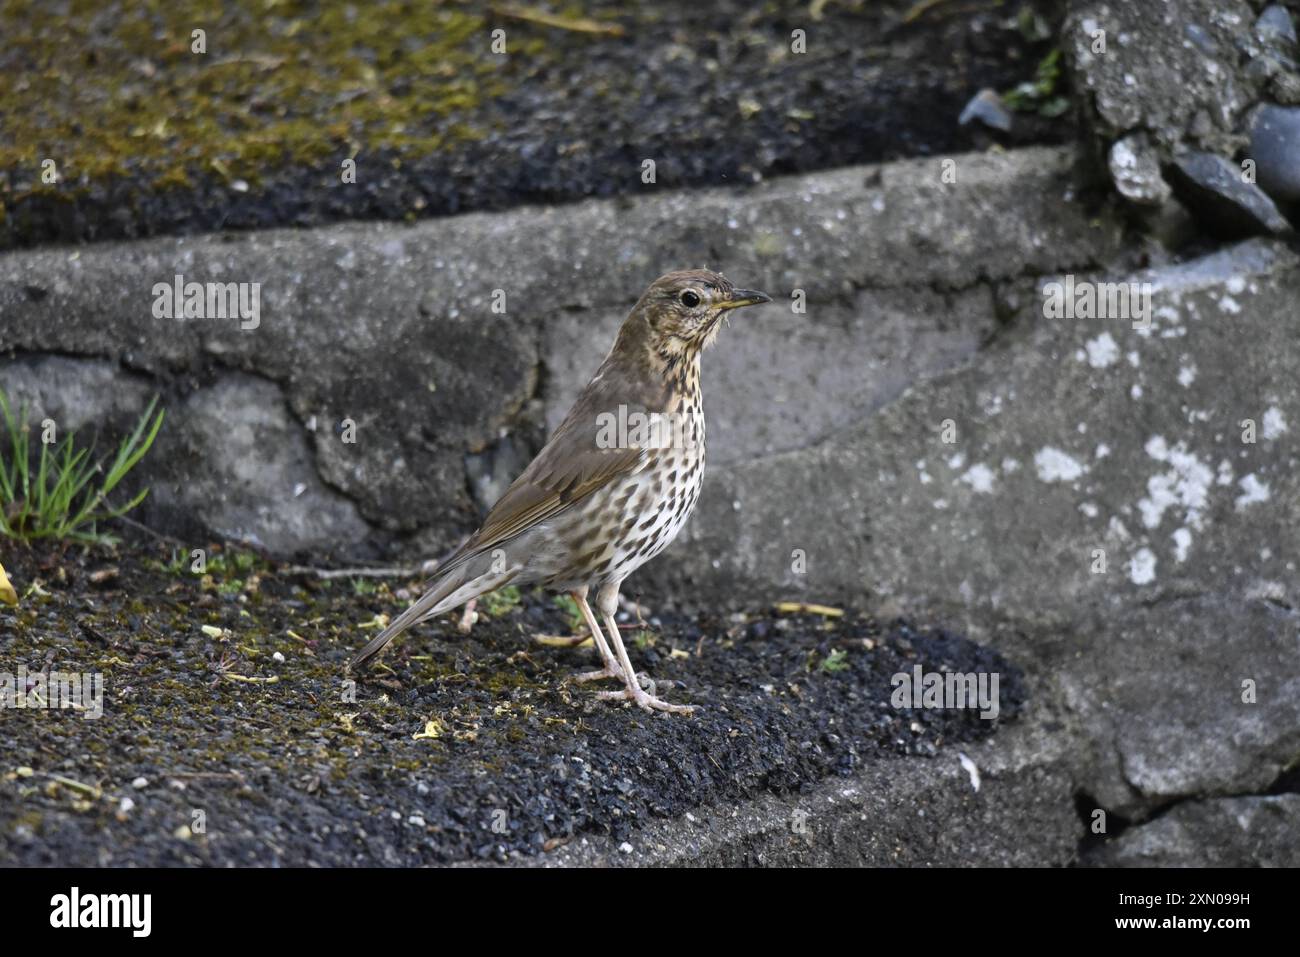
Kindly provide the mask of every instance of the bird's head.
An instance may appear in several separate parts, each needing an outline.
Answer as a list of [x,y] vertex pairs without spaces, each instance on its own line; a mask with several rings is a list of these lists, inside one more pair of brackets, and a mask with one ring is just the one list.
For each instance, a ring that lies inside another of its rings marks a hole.
[[673,362],[696,355],[713,341],[724,317],[736,308],[770,302],[771,298],[762,292],[738,288],[722,275],[706,270],[682,270],[665,274],[651,284],[633,309],[624,326],[630,331],[646,337],[652,350],[666,361]]

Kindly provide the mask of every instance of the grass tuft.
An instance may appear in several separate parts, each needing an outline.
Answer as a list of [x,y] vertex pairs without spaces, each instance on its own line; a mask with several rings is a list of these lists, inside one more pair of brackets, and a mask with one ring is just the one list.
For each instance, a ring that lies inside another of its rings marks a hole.
[[157,397],[151,400],[131,434],[123,439],[111,461],[92,459],[92,449],[75,445],[75,431],[56,444],[40,442],[39,457],[31,455],[31,439],[25,406],[15,417],[4,392],[0,389],[0,407],[5,435],[0,438],[0,536],[25,541],[48,539],[89,543],[113,543],[115,537],[99,530],[99,523],[122,516],[139,505],[149,492],[146,488],[122,505],[112,506],[107,498],[149,450],[161,426],[165,413],[156,409]]

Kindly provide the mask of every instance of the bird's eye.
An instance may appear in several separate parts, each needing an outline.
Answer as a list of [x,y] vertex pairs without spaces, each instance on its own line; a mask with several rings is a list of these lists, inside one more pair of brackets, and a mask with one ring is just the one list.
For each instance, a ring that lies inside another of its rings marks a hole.
[[700,296],[694,291],[688,289],[681,294],[680,301],[689,308],[693,308],[699,305],[700,301]]

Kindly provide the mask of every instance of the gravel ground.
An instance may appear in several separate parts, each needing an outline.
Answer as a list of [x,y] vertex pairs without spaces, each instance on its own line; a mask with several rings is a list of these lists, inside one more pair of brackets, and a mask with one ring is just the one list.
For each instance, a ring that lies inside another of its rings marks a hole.
[[[958,635],[872,621],[849,610],[840,618],[761,611],[720,620],[706,616],[630,622],[626,633],[634,661],[656,677],[661,696],[702,706],[692,718],[655,714],[594,700],[592,688],[564,680],[595,660],[590,647],[561,648],[536,639],[571,633],[570,612],[540,592],[487,600],[470,636],[462,635],[451,618],[417,628],[350,692],[343,666],[375,617],[402,607],[388,585],[353,579],[326,582],[248,553],[211,551],[206,576],[193,574],[166,545],[151,543],[88,550],[9,549],[3,559],[23,601],[0,613],[1,671],[83,671],[104,675],[104,714],[96,720],[70,710],[9,710],[0,724],[0,863],[90,865],[207,864],[415,864],[508,859],[547,852],[580,835],[634,839],[641,822],[768,793],[790,793],[879,757],[924,761],[942,744],[982,738],[1019,713],[1025,694],[1020,671],[995,652]],[[1001,673],[1001,717],[985,722],[969,711],[895,710],[889,703],[891,676],[915,666]]]
[[[642,161],[654,158],[658,187],[750,182],[773,175],[890,158],[980,148],[990,141],[987,129],[956,123],[964,105],[982,87],[1006,91],[1034,79],[1064,5],[1058,0],[988,3],[857,0],[827,3],[587,3],[579,30],[502,13],[510,5],[386,0],[362,4],[307,2],[209,4],[185,0],[46,4],[25,0],[0,0],[0,245],[317,223],[350,218],[398,219],[643,191]],[[1071,135],[1071,121],[1032,110],[1022,112],[1002,143],[1059,142]],[[506,55],[490,50],[493,29],[506,30]],[[791,52],[793,30],[806,31],[807,53]],[[356,183],[342,183],[342,163],[357,161]],[[195,28],[205,29],[206,53],[192,52]],[[42,181],[44,161],[53,160],[61,181]]]

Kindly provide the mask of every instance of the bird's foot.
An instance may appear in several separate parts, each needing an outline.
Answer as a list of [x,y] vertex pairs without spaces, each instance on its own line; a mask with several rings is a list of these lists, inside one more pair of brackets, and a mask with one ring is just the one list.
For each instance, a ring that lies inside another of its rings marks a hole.
[[[695,710],[693,706],[677,705],[664,701],[653,694],[644,690],[637,685],[629,683],[622,689],[618,691],[602,691],[597,693],[597,697],[604,700],[630,700],[644,710],[650,712],[657,710],[673,713],[690,714]],[[654,682],[648,682],[652,689]]]
[[611,678],[615,678],[621,681],[624,677],[622,670],[612,659],[602,669],[571,674],[571,680],[580,683]]
[[457,624],[458,631],[462,634],[469,634],[472,630],[473,626],[478,620],[478,614],[476,610],[477,602],[477,598],[470,600],[465,606],[462,615]]

